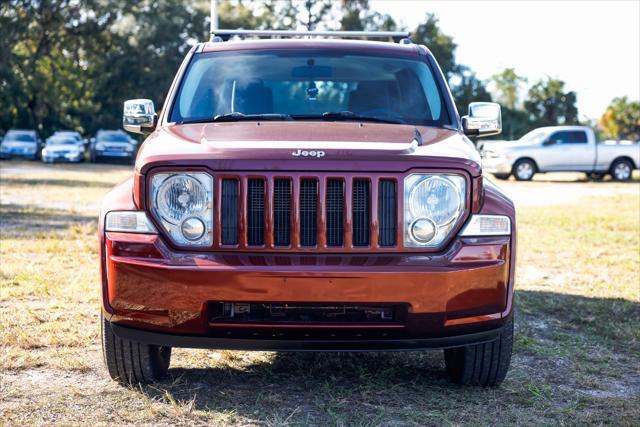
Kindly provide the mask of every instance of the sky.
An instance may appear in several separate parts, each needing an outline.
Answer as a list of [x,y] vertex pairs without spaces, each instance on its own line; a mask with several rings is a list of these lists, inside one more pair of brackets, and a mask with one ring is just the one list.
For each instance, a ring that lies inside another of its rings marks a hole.
[[561,1],[539,0],[535,1],[403,0],[370,0],[370,9],[389,15],[412,30],[421,22],[428,11],[438,16],[441,30],[452,37],[457,45],[456,61],[472,68],[480,79],[486,79],[508,67],[513,67],[519,75],[527,77],[530,84],[548,75],[566,81],[565,88],[577,92],[579,111],[581,118],[597,119],[602,115],[613,98],[626,95],[635,100],[640,99],[640,0],[612,1]]

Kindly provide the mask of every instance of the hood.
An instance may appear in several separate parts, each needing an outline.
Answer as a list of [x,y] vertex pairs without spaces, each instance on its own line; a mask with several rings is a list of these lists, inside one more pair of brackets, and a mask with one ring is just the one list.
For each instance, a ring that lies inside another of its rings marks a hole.
[[[479,174],[480,157],[472,143],[461,133],[455,130],[407,125],[348,122],[289,122],[239,122],[173,125],[162,127],[149,136],[142,146],[136,162],[136,170],[142,174],[153,166],[170,165],[206,166],[214,170],[305,170],[402,171],[419,167],[456,167],[466,169],[474,176]],[[416,129],[421,133],[422,145],[416,142]]]

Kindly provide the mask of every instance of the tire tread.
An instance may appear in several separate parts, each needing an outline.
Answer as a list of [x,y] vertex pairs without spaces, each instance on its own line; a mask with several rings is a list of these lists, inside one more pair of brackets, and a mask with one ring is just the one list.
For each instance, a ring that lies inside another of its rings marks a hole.
[[111,329],[110,323],[101,316],[102,330],[102,346],[104,363],[111,378],[123,384],[150,383],[160,379],[166,375],[169,366],[171,354],[170,348],[164,348],[128,340],[117,337]]
[[513,314],[505,324],[502,334],[496,341],[445,350],[445,364],[448,375],[455,382],[462,385],[471,385],[487,387],[499,386],[506,376],[510,363],[513,340]]

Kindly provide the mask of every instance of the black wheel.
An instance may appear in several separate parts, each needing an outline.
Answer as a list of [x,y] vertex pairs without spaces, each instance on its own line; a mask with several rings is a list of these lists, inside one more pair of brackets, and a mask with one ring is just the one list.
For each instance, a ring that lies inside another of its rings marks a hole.
[[521,181],[530,181],[536,173],[536,167],[534,162],[527,159],[523,159],[516,162],[513,168],[513,174],[516,180]]
[[493,175],[496,179],[503,180],[508,180],[511,175],[512,174],[508,174],[498,173],[497,174],[493,174]]
[[503,332],[499,339],[492,342],[444,350],[446,370],[451,380],[461,385],[488,386],[497,386],[501,384],[505,377],[509,368],[512,350],[513,338],[513,314],[504,326]]
[[633,164],[629,160],[625,159],[618,159],[612,164],[611,168],[610,173],[613,179],[617,181],[627,181],[631,179],[632,175],[633,168]]
[[102,333],[102,345],[104,362],[111,378],[123,384],[151,383],[164,377],[169,369],[171,355],[171,347],[163,347],[145,344],[120,338],[113,333],[110,323],[104,319],[101,313]]

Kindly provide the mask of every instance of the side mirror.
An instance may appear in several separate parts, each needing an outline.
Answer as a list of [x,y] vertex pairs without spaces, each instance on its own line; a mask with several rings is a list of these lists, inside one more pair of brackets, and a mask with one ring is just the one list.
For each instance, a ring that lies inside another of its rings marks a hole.
[[558,142],[556,140],[548,139],[542,143],[543,146],[547,146],[554,145]]
[[480,137],[500,134],[502,130],[501,109],[500,105],[496,103],[484,102],[474,102],[469,104],[468,115],[462,117],[462,124],[465,135]]
[[146,99],[125,100],[123,115],[123,128],[127,131],[135,133],[147,134],[152,132],[155,129],[157,118],[154,107],[153,101]]

